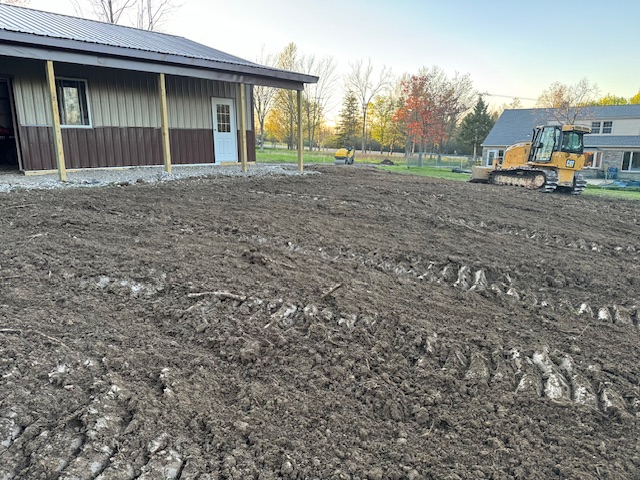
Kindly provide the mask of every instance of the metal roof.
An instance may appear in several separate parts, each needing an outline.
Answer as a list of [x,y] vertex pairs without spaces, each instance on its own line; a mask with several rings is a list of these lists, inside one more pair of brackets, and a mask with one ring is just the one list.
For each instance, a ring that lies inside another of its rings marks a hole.
[[79,52],[133,58],[139,61],[147,61],[183,65],[199,68],[210,68],[230,72],[256,75],[262,77],[302,83],[315,83],[318,79],[313,76],[265,66],[237,57],[179,36],[143,30],[91,20],[3,4],[0,4],[0,54],[3,54],[3,42],[20,43],[49,49],[53,48]]
[[[520,142],[530,141],[532,131],[536,126],[545,125],[555,120],[552,109],[509,109],[504,111],[483,143],[484,147],[497,146],[508,146]],[[620,105],[616,106],[601,106],[587,107],[581,111],[577,118],[577,123],[589,123],[595,121],[636,118],[640,119],[640,105]],[[602,147],[613,147],[640,146],[640,136],[587,135],[585,135],[585,146],[593,148]]]

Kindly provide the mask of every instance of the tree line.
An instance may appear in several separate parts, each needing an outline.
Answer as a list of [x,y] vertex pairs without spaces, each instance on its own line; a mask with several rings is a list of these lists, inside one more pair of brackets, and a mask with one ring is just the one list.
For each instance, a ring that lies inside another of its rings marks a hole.
[[[475,89],[469,74],[447,75],[439,66],[423,67],[415,73],[396,76],[385,66],[376,69],[370,60],[358,60],[349,64],[349,70],[341,79],[337,74],[335,61],[330,57],[319,59],[299,53],[295,44],[290,42],[280,54],[263,56],[257,59],[258,63],[319,76],[321,81],[316,85],[306,85],[303,100],[304,147],[310,150],[325,148],[357,148],[364,152],[374,151],[391,155],[396,152],[417,153],[456,153],[476,155],[479,147],[504,109],[522,107],[519,98],[490,111],[483,95]],[[285,143],[288,148],[298,148],[295,127],[297,120],[293,94],[266,87],[255,87],[256,123],[259,144],[263,147],[268,141]],[[536,108],[549,108],[561,123],[574,123],[584,108],[590,106],[640,104],[640,92],[629,99],[609,94],[600,97],[598,86],[583,78],[573,86],[554,82],[541,94],[536,103]],[[336,126],[329,127],[325,114],[330,95],[337,90],[341,82],[344,92]]]
[[[405,74],[396,78],[388,67],[376,69],[370,59],[351,62],[349,71],[340,79],[334,58],[300,54],[295,43],[289,43],[280,53],[267,55],[263,51],[256,61],[261,64],[318,76],[319,83],[306,85],[303,94],[302,109],[305,149],[314,149],[347,147],[383,153],[441,151],[447,150],[472,151],[492,128],[495,118],[487,109],[487,105],[474,89],[469,74],[448,76],[440,67],[421,68],[416,74]],[[257,142],[262,148],[268,141],[286,144],[289,149],[297,148],[297,112],[294,93],[269,87],[255,86],[254,93]],[[337,125],[329,127],[326,115],[329,101],[342,82],[344,92]],[[466,113],[468,118],[466,122],[462,121]]]

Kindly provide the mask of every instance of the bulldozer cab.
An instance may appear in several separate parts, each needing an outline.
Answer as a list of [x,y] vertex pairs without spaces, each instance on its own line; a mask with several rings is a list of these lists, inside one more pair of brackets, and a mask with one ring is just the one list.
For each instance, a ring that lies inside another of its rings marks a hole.
[[562,152],[572,154],[582,155],[583,151],[583,137],[585,133],[590,133],[590,128],[576,125],[565,125],[563,126],[552,126],[536,127],[534,130],[532,144],[528,160],[531,163],[548,163],[552,161],[554,152]]
[[547,163],[551,161],[552,154],[557,148],[559,142],[560,132],[559,128],[554,126],[549,126],[545,127],[539,127],[535,129],[530,153],[528,161],[536,163]]

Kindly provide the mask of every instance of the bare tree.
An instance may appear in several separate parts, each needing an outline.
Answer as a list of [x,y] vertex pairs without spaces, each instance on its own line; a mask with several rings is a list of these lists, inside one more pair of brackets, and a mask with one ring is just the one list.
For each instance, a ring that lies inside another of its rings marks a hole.
[[[256,85],[253,90],[254,94],[254,107],[260,130],[259,136],[260,142],[260,149],[264,150],[265,132],[265,120],[272,106],[276,90],[274,87],[262,86]],[[273,54],[265,54],[264,47],[257,59],[257,63],[268,66],[274,66],[277,62],[277,56]]]
[[553,83],[549,88],[542,93],[538,99],[538,105],[539,107],[548,109],[550,114],[560,123],[574,124],[577,118],[589,104],[595,100],[599,94],[599,90],[596,84],[592,84],[585,77],[577,83],[573,85],[569,85],[558,82]]
[[[297,96],[295,91],[290,90],[278,89],[275,94],[273,100],[273,104],[266,121],[266,129],[270,131],[279,141],[286,142],[289,149],[294,149],[298,140],[295,127],[297,123]],[[299,58],[297,46],[292,41],[278,54],[276,64],[278,68],[286,70],[297,70],[299,67]]]
[[135,6],[137,0],[72,0],[72,3],[78,15],[85,17],[85,7],[90,11],[89,16],[108,23],[115,24],[119,23],[121,16],[128,10]]
[[305,73],[319,77],[318,83],[305,85],[304,94],[304,114],[306,122],[309,145],[309,150],[312,151],[316,137],[316,131],[321,125],[328,102],[332,95],[336,87],[336,64],[333,58],[329,56],[318,59],[313,54],[302,58],[301,63],[302,68]]
[[167,17],[180,6],[172,0],[138,0],[137,25],[138,28],[151,31],[156,31],[166,21]]
[[362,152],[365,152],[366,143],[367,121],[367,115],[370,109],[370,104],[374,97],[381,92],[389,85],[392,74],[391,70],[385,66],[382,69],[378,77],[374,79],[373,68],[370,58],[365,66],[363,60],[359,60],[351,64],[351,70],[346,79],[346,90],[352,91],[357,97],[361,107],[362,113]]

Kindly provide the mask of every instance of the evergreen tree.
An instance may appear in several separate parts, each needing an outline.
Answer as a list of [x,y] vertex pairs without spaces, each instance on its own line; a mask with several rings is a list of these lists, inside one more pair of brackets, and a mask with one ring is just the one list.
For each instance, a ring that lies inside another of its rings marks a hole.
[[482,97],[479,98],[472,112],[464,118],[461,124],[458,137],[461,144],[473,150],[474,162],[477,154],[477,149],[487,136],[493,127],[495,122],[487,111],[487,106]]
[[356,137],[361,125],[361,118],[357,96],[352,92],[347,92],[343,101],[343,105],[340,114],[340,122],[338,128],[338,144],[343,147],[350,148],[354,148],[356,144]]

